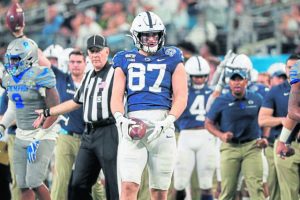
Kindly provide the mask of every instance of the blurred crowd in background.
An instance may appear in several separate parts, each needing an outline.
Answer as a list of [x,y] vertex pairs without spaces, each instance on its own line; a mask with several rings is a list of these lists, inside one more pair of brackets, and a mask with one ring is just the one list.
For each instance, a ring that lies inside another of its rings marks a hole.
[[1,0],[0,5],[0,55],[4,54],[5,48],[12,37],[5,24],[5,14],[11,2],[19,2],[24,9],[26,23],[25,34],[36,41],[42,50],[53,44],[58,44],[65,48],[72,47],[85,49],[85,41],[89,35],[100,33],[108,38],[108,42],[113,51],[130,48],[133,44],[131,39],[127,34],[134,16],[141,11],[146,10],[153,11],[161,17],[167,29],[167,44],[176,45],[184,40],[194,44],[198,52],[210,51],[213,55],[225,55],[228,49],[232,49],[236,52],[245,53],[249,55],[275,55],[291,53],[296,51],[300,52],[299,40],[300,10],[300,0],[184,0],[110,0],[53,0],[49,1],[43,0]]

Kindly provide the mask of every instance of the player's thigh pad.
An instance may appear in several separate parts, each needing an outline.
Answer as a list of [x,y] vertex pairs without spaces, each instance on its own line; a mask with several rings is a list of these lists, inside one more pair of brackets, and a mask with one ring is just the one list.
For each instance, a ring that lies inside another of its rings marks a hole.
[[122,138],[119,144],[118,151],[118,158],[119,170],[121,178],[121,181],[129,182],[133,182],[139,184],[140,184],[141,180],[142,173],[145,167],[147,160],[147,151],[143,143],[139,140],[134,140],[130,141],[125,138]]
[[176,144],[175,133],[173,128],[169,128],[162,133],[158,138],[150,143],[148,147],[149,151],[148,163],[149,171],[149,180],[150,188],[165,190],[169,188],[171,181],[172,174],[174,170],[177,153]]
[[[196,161],[197,171],[199,183],[199,187],[202,189],[208,189],[212,188],[213,184],[213,178],[216,167],[216,151],[215,140],[214,136],[210,134],[207,130],[203,129],[199,130],[196,136],[193,141],[199,141],[198,142],[198,147],[196,153]],[[196,142],[195,143],[196,146]]]
[[14,144],[14,155],[13,160],[14,166],[14,170],[16,177],[17,186],[20,188],[27,188],[26,181],[25,177],[26,177],[27,162],[27,158],[26,147],[31,143],[28,141],[21,140],[17,138],[16,137]]
[[178,149],[175,167],[174,174],[174,188],[177,190],[182,190],[186,188],[189,184],[192,172],[194,168],[195,164],[195,152],[189,144],[190,140],[189,134],[186,133],[189,131],[181,131],[178,140]]
[[37,158],[35,162],[33,163],[28,163],[27,166],[26,182],[27,186],[32,187],[30,188],[35,188],[41,185],[46,178],[47,176],[48,168],[54,149],[55,145],[55,141],[53,140],[41,140],[37,152]]

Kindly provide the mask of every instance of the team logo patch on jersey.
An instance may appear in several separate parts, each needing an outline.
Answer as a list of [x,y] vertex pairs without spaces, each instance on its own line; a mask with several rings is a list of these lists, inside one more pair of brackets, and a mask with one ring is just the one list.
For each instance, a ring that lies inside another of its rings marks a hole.
[[253,100],[249,100],[248,103],[248,104],[252,105],[250,104],[254,104],[254,101]]
[[173,57],[175,55],[176,51],[174,48],[168,48],[167,50],[166,48],[165,54],[171,57]]
[[135,60],[136,54],[126,54],[125,57],[128,61],[134,62]]

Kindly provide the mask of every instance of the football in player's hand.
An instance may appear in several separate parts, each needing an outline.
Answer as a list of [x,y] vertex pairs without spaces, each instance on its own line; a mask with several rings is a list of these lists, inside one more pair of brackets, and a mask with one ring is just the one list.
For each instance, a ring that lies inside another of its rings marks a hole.
[[132,118],[130,119],[137,123],[136,124],[130,125],[129,126],[129,136],[134,140],[138,140],[142,139],[145,135],[147,130],[147,125],[141,120],[136,118]]
[[11,32],[15,32],[19,30],[23,27],[25,26],[25,21],[24,12],[21,6],[17,3],[13,3],[9,8],[6,14],[6,23]]

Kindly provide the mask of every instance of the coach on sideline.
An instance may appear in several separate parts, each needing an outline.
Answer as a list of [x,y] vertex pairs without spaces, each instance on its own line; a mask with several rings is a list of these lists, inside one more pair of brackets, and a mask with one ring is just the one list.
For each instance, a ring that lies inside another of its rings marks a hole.
[[39,125],[45,117],[63,114],[74,110],[83,105],[83,116],[86,123],[86,130],[82,137],[81,145],[77,157],[75,164],[75,168],[72,181],[72,194],[70,195],[72,200],[92,200],[91,192],[91,188],[97,180],[100,170],[103,169],[106,181],[105,180],[106,198],[109,200],[118,200],[119,198],[117,179],[117,170],[116,166],[118,141],[118,133],[116,125],[110,109],[110,104],[114,70],[108,62],[109,50],[106,44],[106,40],[103,36],[97,35],[92,35],[87,41],[88,55],[93,65],[94,69],[86,73],[81,85],[75,94],[73,99],[62,103],[54,107],[43,110],[36,110],[39,116],[35,122],[35,126]]
[[[264,200],[263,185],[263,175],[262,152],[260,146],[266,145],[267,141],[264,139],[259,139],[261,136],[261,131],[258,124],[258,113],[262,103],[262,97],[259,95],[246,89],[248,82],[247,71],[243,69],[236,69],[228,76],[230,79],[229,84],[231,92],[220,96],[213,103],[206,117],[205,126],[210,133],[220,138],[222,142],[220,152],[221,150],[221,166],[222,188],[220,199],[223,200],[227,200],[234,199],[234,197],[240,172],[242,170],[251,199],[260,200]],[[252,166],[255,162],[255,167]]]

